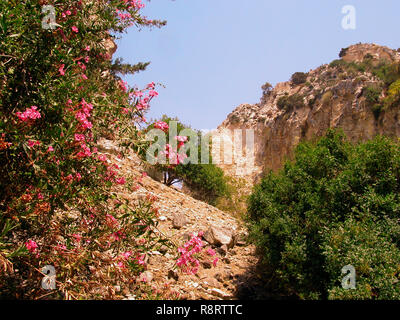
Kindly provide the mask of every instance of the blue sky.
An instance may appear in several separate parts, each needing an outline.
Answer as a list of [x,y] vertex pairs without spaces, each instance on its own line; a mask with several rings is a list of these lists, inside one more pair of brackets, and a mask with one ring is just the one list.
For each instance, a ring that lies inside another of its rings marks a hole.
[[[117,42],[118,50],[115,57],[122,57],[126,62],[133,63],[150,61],[151,64],[146,71],[126,78],[130,85],[142,87],[152,81],[163,84],[166,88],[158,87],[159,95],[153,102],[147,118],[157,118],[164,114],[178,116],[181,121],[197,129],[212,129],[217,127],[235,107],[243,103],[257,103],[261,96],[261,85],[268,81],[274,85],[278,82],[287,81],[294,72],[301,71],[305,72],[338,58],[339,49],[359,42],[385,45],[396,49],[400,47],[400,38],[398,34],[400,27],[400,0],[282,0],[276,1],[262,0],[153,0],[147,3],[143,13],[150,18],[157,18],[168,21],[167,27],[158,29],[139,31],[133,27]],[[343,16],[341,8],[346,5],[353,5],[356,10],[356,30],[343,30],[341,23]]]

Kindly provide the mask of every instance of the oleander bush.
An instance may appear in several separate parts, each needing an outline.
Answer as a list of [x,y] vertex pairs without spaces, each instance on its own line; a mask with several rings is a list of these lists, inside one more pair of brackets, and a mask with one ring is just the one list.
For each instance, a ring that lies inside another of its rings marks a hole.
[[[41,297],[71,299],[94,298],[120,298],[122,293],[140,291],[135,279],[145,266],[144,255],[161,241],[153,232],[154,220],[157,213],[152,206],[153,198],[144,199],[134,205],[116,195],[115,188],[136,189],[136,177],[122,176],[117,165],[110,164],[106,156],[99,154],[96,147],[98,138],[104,134],[123,141],[124,145],[141,146],[141,137],[134,125],[141,122],[152,98],[156,96],[153,83],[143,90],[129,88],[118,76],[119,72],[123,74],[144,70],[146,64],[130,66],[119,61],[113,62],[107,43],[129,27],[162,26],[164,22],[144,18],[140,12],[143,5],[140,0],[113,0],[83,1],[61,0],[47,1],[25,0],[19,1],[8,0],[0,2],[0,297],[29,299]],[[56,289],[50,292],[42,289],[43,269],[47,264],[55,268]],[[55,23],[54,28],[44,28],[42,24],[45,14],[41,11],[44,5],[53,5],[55,12]]]
[[[400,232],[399,218],[400,210],[400,143],[381,136],[367,142],[354,145],[347,142],[343,133],[329,130],[325,136],[316,142],[303,142],[297,148],[294,154],[294,160],[286,163],[283,169],[277,173],[268,173],[254,189],[249,201],[247,219],[252,239],[261,255],[266,278],[284,294],[304,299],[400,299]],[[356,289],[343,289],[341,283],[344,276],[340,270],[347,265],[352,265],[356,270]]]

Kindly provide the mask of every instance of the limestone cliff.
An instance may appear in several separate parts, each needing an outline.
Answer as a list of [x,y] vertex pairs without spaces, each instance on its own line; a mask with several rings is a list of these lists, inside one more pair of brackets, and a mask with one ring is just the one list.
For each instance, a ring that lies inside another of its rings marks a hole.
[[302,140],[320,136],[324,134],[328,128],[341,128],[352,142],[369,139],[378,134],[400,137],[400,125],[399,121],[400,111],[398,104],[394,107],[382,109],[379,114],[373,108],[365,93],[366,88],[382,88],[381,99],[385,98],[386,92],[383,80],[368,69],[363,71],[362,63],[372,66],[397,63],[400,61],[400,52],[391,49],[373,44],[357,44],[341,51],[341,60],[337,60],[329,65],[323,65],[307,74],[302,74],[292,77],[291,81],[279,83],[273,88],[266,88],[260,103],[255,105],[243,104],[236,108],[218,128],[219,132],[235,129],[253,129],[255,133],[254,171],[249,172],[235,170],[241,165],[238,160],[231,165],[220,165],[224,170],[233,175],[240,175],[250,181],[257,179],[263,171],[271,169],[275,170],[279,169],[295,147]]

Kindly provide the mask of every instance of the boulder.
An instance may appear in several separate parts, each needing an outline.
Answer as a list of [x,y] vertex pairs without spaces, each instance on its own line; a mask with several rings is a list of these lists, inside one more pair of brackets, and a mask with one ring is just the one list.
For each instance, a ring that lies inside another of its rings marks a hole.
[[220,247],[224,245],[228,248],[232,248],[235,244],[236,237],[233,231],[228,229],[222,228],[223,227],[210,226],[208,230],[204,233],[203,237],[206,241],[212,245]]
[[173,216],[172,223],[173,227],[177,229],[181,229],[183,227],[188,224],[188,221],[185,215],[183,214],[176,214]]

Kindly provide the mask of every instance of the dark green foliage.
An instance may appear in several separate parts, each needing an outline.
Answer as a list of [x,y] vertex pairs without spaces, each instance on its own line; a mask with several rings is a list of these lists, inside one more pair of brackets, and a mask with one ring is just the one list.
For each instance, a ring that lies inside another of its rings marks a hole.
[[337,59],[333,61],[328,65],[333,68],[338,67],[342,67],[346,65],[346,62],[344,60],[340,59]]
[[378,119],[381,113],[383,107],[381,101],[380,97],[382,92],[382,88],[375,87],[371,86],[369,86],[365,88],[363,93],[369,106],[370,106],[373,112],[376,119]]
[[181,177],[182,177],[185,182],[191,189],[196,197],[209,203],[210,204],[215,205],[218,198],[227,196],[229,195],[227,182],[222,169],[213,164],[189,164],[185,165],[179,165],[176,169],[176,174]]
[[305,107],[304,102],[304,101],[302,96],[298,94],[294,94],[292,95],[286,95],[279,98],[277,103],[277,107],[282,110],[289,112],[297,108]]
[[342,48],[339,54],[340,59],[341,58],[345,56],[349,48]]
[[308,80],[307,79],[308,74],[306,73],[301,72],[297,72],[293,74],[291,78],[291,82],[296,85],[299,85],[304,83]]
[[380,78],[385,84],[388,87],[393,83],[399,79],[400,79],[400,65],[396,63],[394,64],[390,64],[382,62],[382,63],[377,66],[373,68],[372,73],[376,76]]
[[[399,275],[400,267],[400,227],[398,222],[400,211],[400,145],[384,137],[378,137],[371,141],[355,146],[345,141],[344,134],[330,131],[316,143],[307,142],[300,144],[296,150],[293,162],[287,162],[282,170],[276,174],[270,172],[254,190],[249,200],[248,215],[251,237],[262,255],[266,274],[272,283],[288,294],[307,299],[323,298],[338,299],[400,299]],[[344,290],[341,286],[341,268],[350,264],[355,267],[357,275],[356,290]]]
[[129,75],[137,73],[141,71],[144,71],[150,63],[151,62],[141,63],[141,62],[134,65],[123,63],[123,59],[121,58],[117,58],[111,67],[112,73],[115,75],[120,74],[125,75]]

